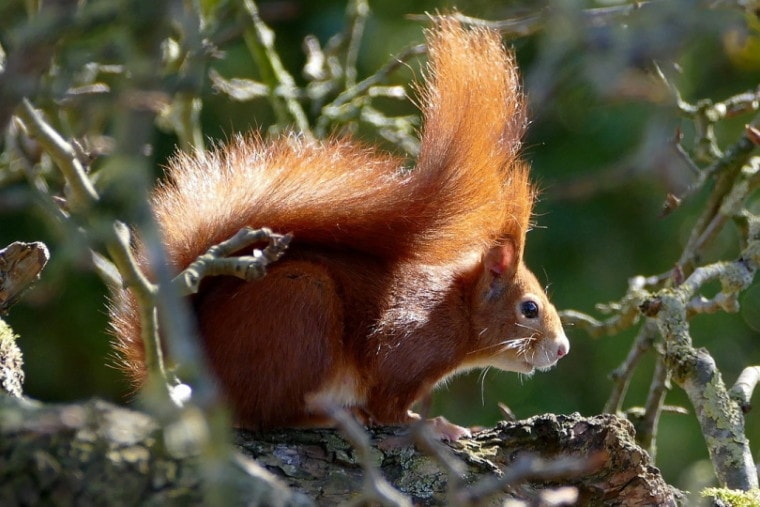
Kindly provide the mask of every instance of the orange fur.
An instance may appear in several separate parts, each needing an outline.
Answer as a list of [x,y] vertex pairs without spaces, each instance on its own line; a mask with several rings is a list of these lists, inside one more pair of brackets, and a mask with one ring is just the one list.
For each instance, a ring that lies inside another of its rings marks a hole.
[[[520,138],[527,123],[514,58],[503,49],[498,34],[484,29],[465,30],[454,21],[445,21],[428,33],[430,52],[429,76],[420,97],[424,121],[419,159],[413,171],[403,170],[404,161],[346,139],[311,141],[292,135],[269,143],[257,137],[236,138],[227,148],[176,156],[167,169],[167,180],[155,192],[152,203],[173,269],[182,270],[210,246],[227,238],[246,225],[295,234],[289,250],[263,281],[251,283],[229,278],[206,279],[193,303],[207,354],[236,412],[238,425],[255,428],[310,424],[318,420],[321,400],[349,406],[372,422],[406,422],[410,405],[445,377],[468,367],[490,365],[522,372],[551,365],[569,349],[555,310],[521,259],[534,197],[526,164],[519,159]],[[143,377],[143,354],[134,302],[126,292],[118,297],[111,316],[118,347],[133,378]],[[527,298],[541,306],[541,319],[526,320],[519,306]]]

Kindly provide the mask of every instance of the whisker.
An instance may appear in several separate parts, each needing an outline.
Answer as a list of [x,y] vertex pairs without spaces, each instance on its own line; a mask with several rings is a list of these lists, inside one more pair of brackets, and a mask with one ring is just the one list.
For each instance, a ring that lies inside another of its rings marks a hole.
[[485,406],[484,395],[484,391],[485,377],[488,372],[491,368],[490,366],[485,368],[481,371],[481,372],[479,376],[479,380],[481,387],[481,402],[482,406]]
[[468,355],[485,351],[495,348],[502,348],[505,350],[520,347],[520,342],[529,341],[533,339],[529,337],[524,338],[518,338],[507,340],[493,344],[487,345],[478,349],[468,352]]
[[518,323],[514,323],[519,327],[533,331],[534,335],[535,334],[539,332],[534,328],[530,326],[524,324]]

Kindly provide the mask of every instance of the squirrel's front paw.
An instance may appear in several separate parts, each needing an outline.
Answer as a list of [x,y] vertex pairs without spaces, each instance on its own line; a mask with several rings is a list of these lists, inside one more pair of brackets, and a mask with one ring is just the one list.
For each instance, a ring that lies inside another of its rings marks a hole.
[[434,435],[442,441],[453,442],[457,441],[462,438],[466,437],[468,438],[472,436],[471,431],[467,428],[462,427],[452,423],[442,416],[438,416],[438,417],[427,420]]

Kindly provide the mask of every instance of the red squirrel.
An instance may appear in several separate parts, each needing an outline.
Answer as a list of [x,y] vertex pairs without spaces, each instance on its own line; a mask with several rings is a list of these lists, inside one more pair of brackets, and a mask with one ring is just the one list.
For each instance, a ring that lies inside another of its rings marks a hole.
[[[234,139],[230,145],[210,151],[178,155],[168,164],[166,180],[155,191],[151,203],[173,268],[179,272],[214,244],[223,241],[245,226],[294,233],[288,250],[260,281],[247,282],[231,277],[207,278],[191,299],[206,354],[233,409],[237,426],[256,430],[324,424],[321,409],[326,403],[348,408],[369,424],[403,424],[419,418],[409,408],[450,375],[481,366],[526,373],[549,368],[570,351],[558,314],[522,258],[535,192],[519,150],[527,120],[514,57],[504,49],[497,32],[480,28],[467,29],[447,19],[427,33],[430,60],[427,81],[419,94],[423,120],[420,153],[414,169],[405,168],[405,160],[347,139],[309,140],[293,134],[270,142],[255,136]],[[144,354],[139,335],[139,318],[132,298],[125,292],[112,311],[112,324],[125,366],[136,381],[144,378]],[[467,433],[462,427],[443,425],[442,437],[455,439]]]

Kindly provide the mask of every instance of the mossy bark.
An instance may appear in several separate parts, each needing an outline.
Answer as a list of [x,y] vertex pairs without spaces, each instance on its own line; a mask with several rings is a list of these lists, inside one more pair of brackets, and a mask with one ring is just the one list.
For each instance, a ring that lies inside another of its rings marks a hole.
[[[44,405],[27,400],[0,395],[0,505],[30,505],[54,503],[58,505],[203,505],[204,484],[197,456],[171,456],[162,442],[162,432],[154,421],[143,414],[98,401],[69,405]],[[525,495],[540,489],[569,485],[579,488],[578,505],[675,505],[675,496],[643,450],[634,444],[632,425],[610,414],[586,418],[576,415],[544,415],[518,422],[504,422],[449,447],[465,465],[461,488],[498,474],[522,455],[537,455],[549,460],[569,457],[586,458],[596,457],[594,468],[558,481],[531,484],[492,495],[487,504]],[[243,505],[330,505],[359,496],[364,473],[351,446],[334,430],[290,430],[257,435],[239,431],[234,440],[242,454],[255,459],[256,464],[242,456],[231,457],[224,473],[213,475],[223,488],[229,488]],[[370,430],[375,463],[394,486],[420,505],[442,505],[450,502],[447,474],[439,462],[415,448],[405,428],[381,428]]]

